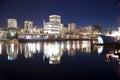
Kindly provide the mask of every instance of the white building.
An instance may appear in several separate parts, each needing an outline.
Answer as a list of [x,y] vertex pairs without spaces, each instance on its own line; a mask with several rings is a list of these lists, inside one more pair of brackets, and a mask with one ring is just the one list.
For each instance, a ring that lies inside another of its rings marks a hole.
[[17,28],[17,20],[15,19],[8,19],[8,28]]
[[76,24],[74,23],[69,23],[68,26],[68,31],[73,30],[73,31],[76,30]]
[[120,40],[120,27],[118,27],[118,31],[111,31],[113,32],[109,35],[115,37],[116,37],[117,40]]
[[60,25],[61,21],[61,16],[57,15],[50,15],[49,18],[49,22],[57,24],[59,23]]
[[49,22],[44,22],[44,26],[43,24],[44,29],[44,33],[57,34],[58,34],[62,33],[64,25],[62,24],[61,23],[61,16],[57,15],[50,15],[49,18]]
[[33,22],[31,21],[24,21],[24,28],[27,29],[32,29],[33,27]]
[[30,34],[33,27],[33,21],[29,21],[27,20],[25,21],[24,22],[24,29],[30,32]]
[[47,22],[46,22],[44,26],[44,33],[57,34],[61,33],[60,32],[60,28],[59,25],[53,24],[55,23]]

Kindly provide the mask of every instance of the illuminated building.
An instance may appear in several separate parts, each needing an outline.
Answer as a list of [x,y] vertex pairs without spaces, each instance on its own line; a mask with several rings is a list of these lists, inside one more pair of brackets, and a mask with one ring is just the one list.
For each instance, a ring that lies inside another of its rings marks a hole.
[[8,28],[17,28],[17,20],[15,19],[8,19]]
[[17,29],[18,31],[17,24],[17,20],[15,19],[8,19],[8,36],[6,37],[11,38],[17,38]]
[[95,24],[97,25],[93,25],[93,32],[94,34],[98,34],[102,33],[102,26],[99,24]]
[[6,48],[6,52],[8,55],[8,60],[13,60],[17,58],[18,52],[18,46],[17,46],[14,44],[9,44],[9,48],[7,45]]
[[48,42],[44,43],[44,47],[43,45],[44,49],[43,47],[44,51],[44,56],[49,59],[49,64],[59,64],[61,59],[61,55],[62,55],[60,52],[60,44],[58,42],[52,43],[46,43]]
[[57,15],[50,15],[49,18],[49,22],[57,24],[60,24],[61,22],[61,16]]
[[33,27],[33,22],[31,21],[24,21],[24,30],[25,28],[28,32],[32,32],[31,31]]
[[69,23],[68,26],[68,31],[72,31],[76,30],[76,24],[74,23]]
[[117,38],[116,39],[116,40],[120,40],[120,28],[119,26],[117,31],[112,31],[110,36]]
[[61,24],[61,16],[57,15],[50,15],[49,18],[49,22],[47,22],[43,21],[43,23],[44,33],[57,34],[59,34],[63,32],[63,28],[64,26],[65,25]]
[[53,23],[47,22],[46,24],[45,22],[44,29],[44,33],[54,33],[57,34],[55,33],[59,34],[60,32],[60,30],[59,25],[57,25]]

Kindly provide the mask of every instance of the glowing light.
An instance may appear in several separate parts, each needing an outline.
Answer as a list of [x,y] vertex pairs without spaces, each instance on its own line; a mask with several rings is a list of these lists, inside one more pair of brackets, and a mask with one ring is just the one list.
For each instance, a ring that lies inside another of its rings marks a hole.
[[61,48],[64,49],[64,43],[62,41],[61,46]]
[[86,48],[88,46],[87,41],[83,41],[82,46],[82,48]]
[[10,48],[11,53],[14,53],[14,44],[10,44],[11,46],[11,50]]
[[104,42],[102,38],[103,37],[98,36],[98,43],[103,44]]
[[0,43],[0,54],[2,54],[2,45]]
[[115,58],[119,58],[119,56],[117,55],[112,54],[111,56]]
[[16,33],[11,33],[12,38],[15,34]]
[[112,36],[117,37],[119,33],[118,31],[114,31],[111,35]]
[[53,64],[53,62],[51,61],[49,61],[49,64]]
[[117,40],[120,40],[120,28],[119,26],[118,29],[119,31],[113,31],[111,35],[111,36],[116,37]]
[[58,43],[56,42],[54,43],[47,43],[49,44],[45,43],[44,46],[44,53],[48,59],[48,57],[57,56],[58,55],[60,51],[59,52],[60,47]]
[[14,58],[10,56],[8,56],[8,60],[12,61],[13,59],[14,61]]
[[28,46],[29,52],[36,53],[36,50],[35,43],[28,43]]
[[75,49],[75,44],[74,45],[73,43],[72,48]]
[[77,41],[77,49],[81,48],[80,47],[79,41]]
[[40,43],[37,43],[36,45],[36,49],[38,52],[39,54],[40,50]]
[[98,49],[98,54],[102,53],[103,49],[103,46],[99,46]]
[[77,49],[81,48],[80,47],[79,43],[78,45],[77,43]]
[[73,43],[72,48],[75,50],[76,49],[75,42],[74,40]]
[[71,47],[70,46],[69,40],[67,43],[67,46],[66,46],[69,51]]

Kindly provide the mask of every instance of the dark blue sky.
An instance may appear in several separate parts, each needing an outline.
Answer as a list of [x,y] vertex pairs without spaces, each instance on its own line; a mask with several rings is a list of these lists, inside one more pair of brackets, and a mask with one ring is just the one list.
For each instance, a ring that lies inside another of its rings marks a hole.
[[43,21],[42,23],[43,17],[47,22],[48,20],[49,15],[56,14],[61,15],[62,19],[62,23],[66,25],[69,23],[73,22],[77,24],[77,27],[87,26],[89,25],[93,25],[98,23],[102,25],[104,27],[108,27],[108,26],[112,27],[116,25],[120,24],[119,20],[120,16],[120,5],[119,7],[120,0],[0,0],[0,26],[6,26],[7,24],[7,19],[12,18],[13,18],[17,19],[18,23],[18,27],[22,27],[24,23],[25,20],[30,20],[34,22],[34,26],[35,25],[39,27],[42,26]]

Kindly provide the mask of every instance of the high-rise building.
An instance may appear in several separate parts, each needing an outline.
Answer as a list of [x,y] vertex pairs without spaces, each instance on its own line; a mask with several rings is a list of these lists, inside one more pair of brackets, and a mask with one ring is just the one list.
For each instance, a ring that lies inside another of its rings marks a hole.
[[93,33],[96,34],[102,33],[102,26],[99,24],[95,24],[97,25],[93,25]]
[[33,27],[33,22],[31,21],[24,21],[24,28],[27,29],[32,29]]
[[50,33],[51,35],[51,33],[55,34],[59,34],[60,32],[60,30],[59,25],[54,24],[49,22],[46,22],[44,26],[44,33]]
[[55,34],[57,33],[58,34],[62,33],[64,25],[62,24],[61,23],[61,16],[57,15],[50,15],[49,18],[49,22],[47,22],[43,21],[44,26],[43,24],[44,29],[44,33],[48,33]]
[[76,30],[76,24],[74,23],[69,23],[68,26],[68,31],[72,30],[72,31]]
[[24,28],[28,33],[32,33],[33,31],[33,21],[29,21],[28,20],[24,21]]
[[8,19],[8,28],[17,28],[17,20],[15,19]]
[[50,15],[49,18],[49,22],[54,23],[56,24],[61,23],[61,16],[57,15]]

